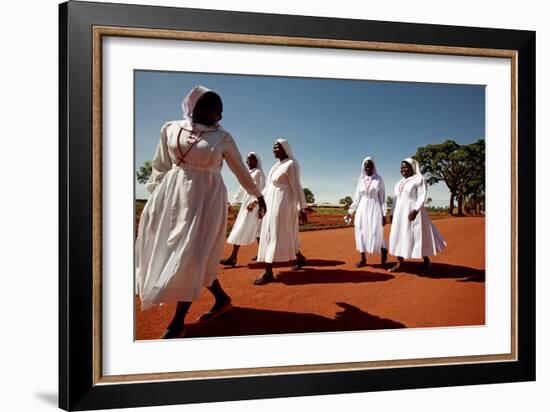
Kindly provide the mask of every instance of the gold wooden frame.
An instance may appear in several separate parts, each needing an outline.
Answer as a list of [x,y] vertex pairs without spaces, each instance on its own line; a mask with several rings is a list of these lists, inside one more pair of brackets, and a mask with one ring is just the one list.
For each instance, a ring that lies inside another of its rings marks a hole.
[[[417,366],[426,366],[513,361],[518,361],[517,311],[518,297],[517,267],[518,263],[517,192],[518,188],[517,149],[517,51],[511,50],[472,48],[340,40],[204,32],[94,26],[93,31],[93,139],[92,147],[93,205],[93,379],[94,385],[151,381],[183,380],[213,378],[286,374],[312,372],[329,372]],[[246,44],[343,49],[428,54],[507,58],[511,59],[511,138],[512,150],[511,154],[512,210],[511,225],[512,231],[511,254],[511,354],[465,356],[403,360],[375,361],[309,365],[295,365],[280,367],[268,367],[160,373],[103,376],[102,371],[102,243],[102,41],[105,36]]]

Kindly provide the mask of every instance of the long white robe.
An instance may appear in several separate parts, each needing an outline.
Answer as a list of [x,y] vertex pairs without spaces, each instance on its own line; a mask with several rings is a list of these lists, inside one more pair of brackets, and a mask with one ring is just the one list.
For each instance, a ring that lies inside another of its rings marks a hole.
[[385,196],[385,189],[384,182],[381,176],[376,174],[372,176],[365,176],[361,178],[358,183],[353,202],[350,206],[349,211],[350,214],[355,213],[354,226],[356,245],[357,250],[362,253],[380,253],[381,249],[386,247],[382,219],[385,215],[387,210]]
[[282,161],[278,161],[271,169],[267,178],[266,187],[263,192],[267,207],[267,212],[263,219],[257,261],[270,263],[277,262],[287,262],[295,259],[300,246],[298,235],[299,228],[298,221],[298,211],[307,207],[305,196],[300,182],[299,169],[294,160],[288,158]]
[[[423,176],[416,174],[406,179],[402,179],[396,185],[394,191],[395,196],[392,208],[393,219],[391,227],[389,246],[389,251],[392,255],[407,258],[421,258],[425,256],[434,256],[442,251],[446,246],[446,242],[437,228],[431,221],[424,206],[427,195],[427,186]],[[408,215],[413,209],[418,211],[416,218],[412,222],[408,220]]]
[[[231,232],[228,238],[227,243],[235,245],[248,245],[254,242],[260,235],[262,220],[258,216],[258,205],[251,211],[247,211],[247,206],[257,198],[247,193],[245,189],[241,186],[233,199],[232,203],[235,204],[240,203],[241,205],[240,209]],[[260,169],[256,168],[250,171],[250,175],[260,190],[264,189],[265,183]]]
[[[218,263],[223,251],[227,222],[227,191],[220,172],[224,159],[243,187],[254,196],[261,195],[242,160],[241,155],[231,135],[219,126],[207,127],[199,124],[192,126],[188,120],[167,122],[161,129],[161,138],[152,163],[153,170],[146,187],[152,193],[143,210],[139,224],[135,248],[136,254],[136,288],[142,302],[142,311],[152,304],[184,301],[189,302],[197,299],[203,287],[210,286],[217,276]],[[187,141],[192,129],[202,133],[199,140],[186,156],[183,163],[177,164],[180,154],[186,152],[191,143]],[[182,129],[179,152],[177,143],[179,130]]]

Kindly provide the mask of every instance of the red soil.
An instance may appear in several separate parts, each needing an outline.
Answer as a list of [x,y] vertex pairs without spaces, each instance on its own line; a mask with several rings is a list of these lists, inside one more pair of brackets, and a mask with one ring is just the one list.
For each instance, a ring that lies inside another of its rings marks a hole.
[[[217,319],[205,324],[196,324],[198,317],[213,305],[213,296],[205,289],[198,301],[194,302],[187,317],[187,337],[227,336],[329,331],[482,325],[485,321],[485,218],[449,218],[437,220],[436,224],[448,243],[447,250],[432,259],[432,269],[427,275],[420,272],[421,261],[405,261],[405,272],[391,273],[380,267],[380,255],[367,255],[369,266],[357,270],[355,263],[359,257],[355,249],[353,227],[300,233],[303,254],[308,258],[308,265],[300,271],[291,271],[290,264],[282,265],[274,271],[278,282],[262,286],[253,286],[252,281],[262,273],[262,268],[250,261],[257,251],[257,245],[241,247],[237,266],[233,268],[220,267],[219,279],[227,293],[232,297],[234,309]],[[157,339],[173,316],[175,304],[160,306],[141,312],[139,299],[136,297],[136,339]],[[393,266],[396,257],[390,256],[388,266]],[[225,253],[230,254],[231,246],[226,244]],[[386,240],[389,235],[389,225],[386,225]]]

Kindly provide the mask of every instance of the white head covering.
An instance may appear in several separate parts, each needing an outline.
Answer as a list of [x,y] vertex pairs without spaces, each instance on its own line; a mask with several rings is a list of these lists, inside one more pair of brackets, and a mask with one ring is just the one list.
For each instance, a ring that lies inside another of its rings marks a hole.
[[417,175],[422,176],[418,162],[415,159],[411,158],[407,158],[403,160],[403,161],[411,165],[413,170],[413,175]]
[[253,155],[257,160],[257,165],[256,170],[257,168],[260,172],[260,189],[261,191],[265,187],[266,177],[262,166],[262,162],[260,157],[258,153],[254,152],[249,152],[247,156]]
[[276,142],[281,144],[287,155],[289,159],[292,159],[298,166],[298,162],[287,140],[285,139],[277,139]]
[[376,165],[373,158],[369,156],[365,158],[362,163],[361,172],[359,180],[362,180],[366,175],[365,167],[364,167],[366,162],[370,160],[373,163],[374,167],[373,176],[377,175],[377,172]]
[[249,152],[247,156],[253,155],[257,160],[257,167],[262,173],[262,174],[264,173],[262,165],[262,162],[260,157],[258,153],[256,152]]
[[192,115],[196,104],[200,97],[211,90],[201,85],[197,85],[186,95],[182,103],[183,114],[183,118],[187,120],[191,121]]

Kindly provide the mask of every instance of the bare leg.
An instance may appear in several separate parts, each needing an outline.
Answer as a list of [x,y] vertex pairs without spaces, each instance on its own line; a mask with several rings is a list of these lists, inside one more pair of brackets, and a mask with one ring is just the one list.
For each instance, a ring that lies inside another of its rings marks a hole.
[[359,267],[363,267],[367,265],[366,254],[367,253],[361,252],[361,257],[360,261],[356,263],[356,267],[361,268]]
[[240,245],[233,245],[233,249],[231,255],[228,257],[219,261],[221,264],[234,267],[236,265],[237,261],[238,252],[240,248]]
[[[257,238],[256,239],[259,247],[260,242],[260,238],[259,237]],[[257,254],[256,256],[252,258],[252,261],[257,261]]]
[[211,309],[200,317],[198,321],[206,322],[214,319],[227,312],[232,308],[231,303],[231,299],[223,289],[218,279],[216,279],[207,289],[212,293],[215,298],[215,302]]
[[429,257],[426,256],[422,258],[424,259],[421,269],[423,271],[429,271],[431,264]]
[[272,267],[273,265],[267,262],[265,272],[253,282],[256,285],[263,285],[275,281],[275,276],[274,278]]
[[384,266],[386,264],[387,260],[388,252],[386,248],[381,248],[381,265]]
[[396,272],[401,271],[402,264],[403,262],[403,258],[401,257],[397,257],[397,264],[393,267],[387,270],[390,272]]
[[176,308],[174,316],[172,320],[165,331],[161,337],[161,339],[168,339],[180,337],[184,331],[184,323],[185,317],[191,305],[191,302],[178,302]]

